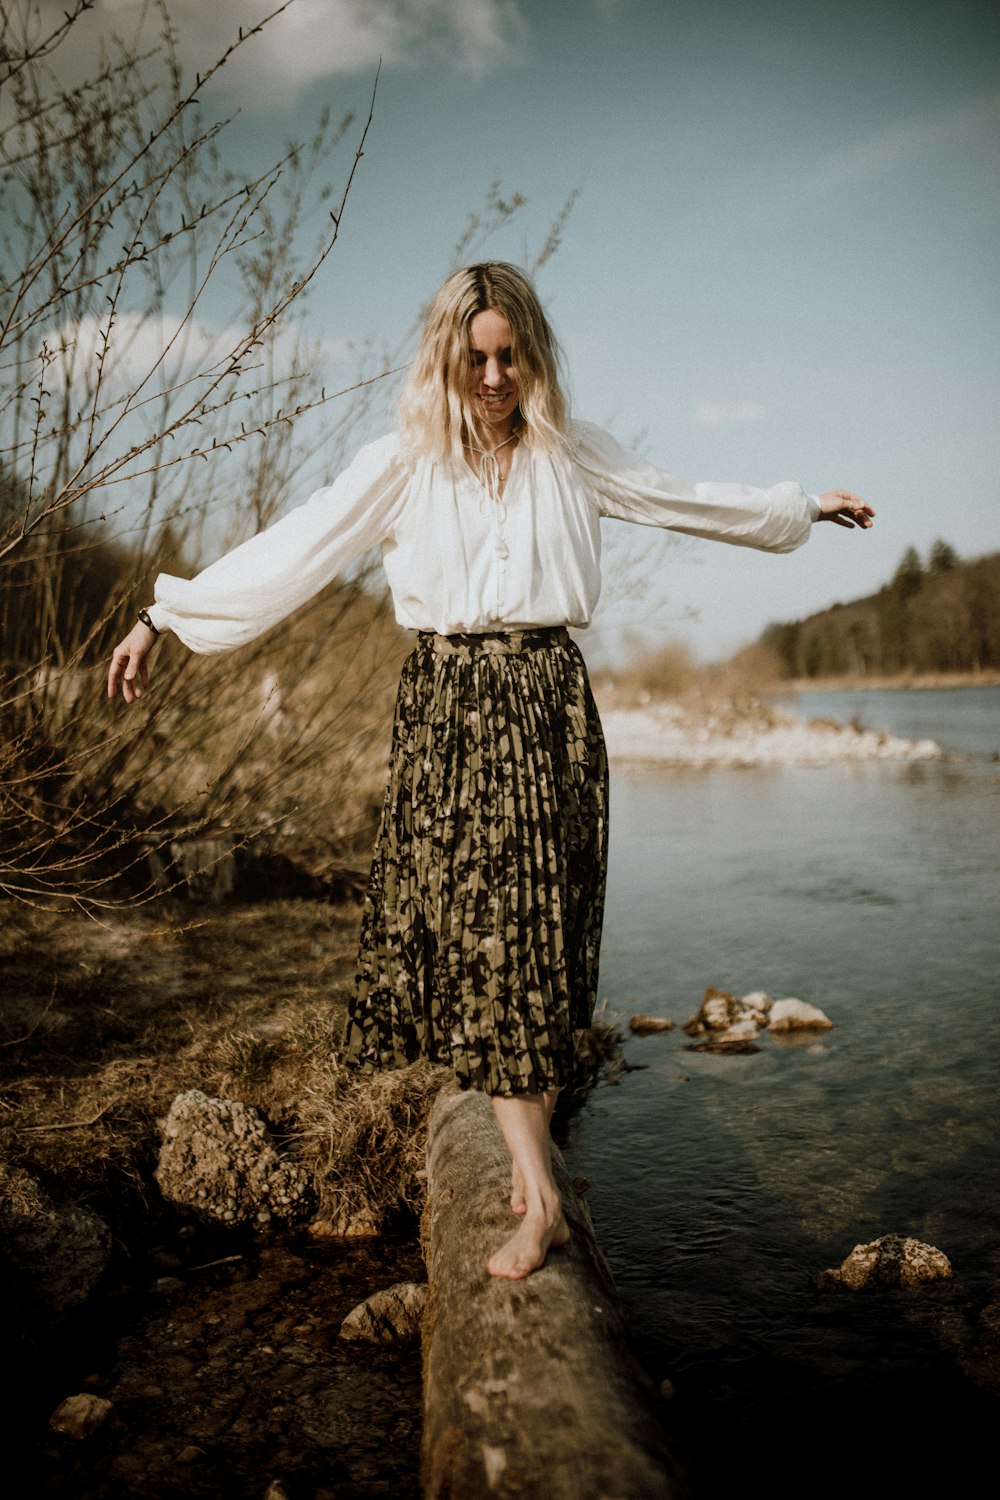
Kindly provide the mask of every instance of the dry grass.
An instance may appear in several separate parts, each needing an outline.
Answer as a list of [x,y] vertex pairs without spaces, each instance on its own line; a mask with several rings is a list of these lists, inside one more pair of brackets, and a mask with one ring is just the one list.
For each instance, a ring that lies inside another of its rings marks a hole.
[[595,687],[604,703],[614,707],[630,707],[655,701],[674,701],[696,714],[725,705],[739,711],[748,705],[755,705],[759,695],[770,692],[780,685],[781,671],[776,659],[766,647],[758,643],[746,648],[728,662],[707,664],[697,662],[685,644],[679,641],[669,641],[655,651],[636,657],[621,669],[599,673],[595,677]]
[[228,909],[193,920],[159,907],[156,919],[145,913],[126,913],[105,924],[7,905],[0,955],[0,977],[6,1000],[0,1031],[0,1157],[89,1202],[125,1232],[134,1214],[155,1210],[159,1198],[151,1176],[159,1144],[158,1123],[178,1092],[195,1087],[273,1109],[279,1128],[292,1095],[294,1060],[306,1047],[288,1039],[308,1036],[313,1055],[338,1041],[354,971],[357,908],[290,901],[267,907]]
[[328,1078],[309,1088],[300,1105],[301,1154],[310,1165],[321,1195],[316,1228],[335,1233],[379,1229],[400,1212],[418,1217],[424,1196],[427,1126],[431,1107],[440,1090],[455,1088],[452,1071],[420,1061],[400,1070],[379,1074],[364,1080],[350,1077]]
[[[370,1232],[415,1220],[422,1204],[427,1118],[439,1090],[454,1086],[451,1071],[421,1063],[366,1079],[341,1066],[338,1053],[355,967],[357,907],[282,901],[265,906],[227,908],[192,920],[180,912],[122,913],[106,924],[8,905],[0,950],[0,980],[7,1000],[0,1028],[0,1161],[28,1170],[48,1185],[90,1204],[126,1240],[162,1207],[152,1175],[160,1143],[159,1124],[177,1093],[193,1088],[255,1106],[312,1175],[319,1196],[316,1233]],[[578,1081],[565,1095],[568,1108],[580,1100],[602,1071],[614,1081],[621,1071],[620,1035],[614,1022],[600,1014],[583,1044]]]

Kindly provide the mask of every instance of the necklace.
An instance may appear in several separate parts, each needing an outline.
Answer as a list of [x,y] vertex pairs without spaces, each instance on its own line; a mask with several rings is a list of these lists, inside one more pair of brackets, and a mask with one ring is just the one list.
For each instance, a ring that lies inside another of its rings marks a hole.
[[496,455],[504,448],[517,441],[520,434],[516,431],[493,449],[483,449],[468,440],[464,446],[479,457],[479,478],[484,487],[493,499],[499,499],[501,485],[509,472],[509,464],[506,471],[502,471]]

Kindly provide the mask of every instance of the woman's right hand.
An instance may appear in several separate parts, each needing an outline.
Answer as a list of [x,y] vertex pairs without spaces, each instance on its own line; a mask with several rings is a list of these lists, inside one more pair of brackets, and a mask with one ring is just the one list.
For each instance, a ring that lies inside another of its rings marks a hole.
[[108,678],[108,699],[115,698],[120,687],[126,703],[130,704],[140,698],[149,681],[147,658],[157,638],[157,633],[139,620],[125,638],[113,651]]

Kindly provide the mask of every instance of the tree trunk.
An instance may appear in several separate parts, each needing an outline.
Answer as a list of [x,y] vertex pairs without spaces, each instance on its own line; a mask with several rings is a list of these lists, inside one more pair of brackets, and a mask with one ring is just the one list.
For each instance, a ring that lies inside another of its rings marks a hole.
[[471,1092],[439,1096],[431,1115],[428,1146],[428,1197],[423,1229],[430,1295],[424,1321],[424,1407],[423,1471],[425,1500],[468,1500],[472,1497],[542,1497],[546,1500],[680,1500],[682,1488],[657,1415],[658,1397],[628,1350],[626,1330],[607,1263],[596,1244],[589,1214],[572,1186],[559,1153],[554,1150],[555,1170],[572,1236],[570,1246],[551,1251],[545,1267],[522,1281],[492,1278],[485,1269],[488,1257],[517,1227],[509,1208],[511,1162],[487,1097]]

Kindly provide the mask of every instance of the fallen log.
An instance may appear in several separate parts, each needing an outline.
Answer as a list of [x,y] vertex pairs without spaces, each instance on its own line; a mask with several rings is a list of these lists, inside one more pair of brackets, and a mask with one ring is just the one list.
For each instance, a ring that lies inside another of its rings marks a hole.
[[572,1236],[570,1245],[550,1252],[546,1266],[521,1282],[492,1278],[485,1269],[488,1258],[517,1227],[509,1206],[510,1158],[486,1096],[471,1092],[440,1095],[431,1114],[428,1144],[428,1195],[422,1231],[430,1292],[423,1327],[424,1391],[423,1481],[425,1500],[467,1500],[471,1497],[541,1497],[550,1500],[680,1500],[683,1490],[658,1417],[658,1395],[628,1350],[626,1330],[609,1269],[595,1239],[589,1213],[573,1187],[559,1153],[554,1151],[555,1170]]

